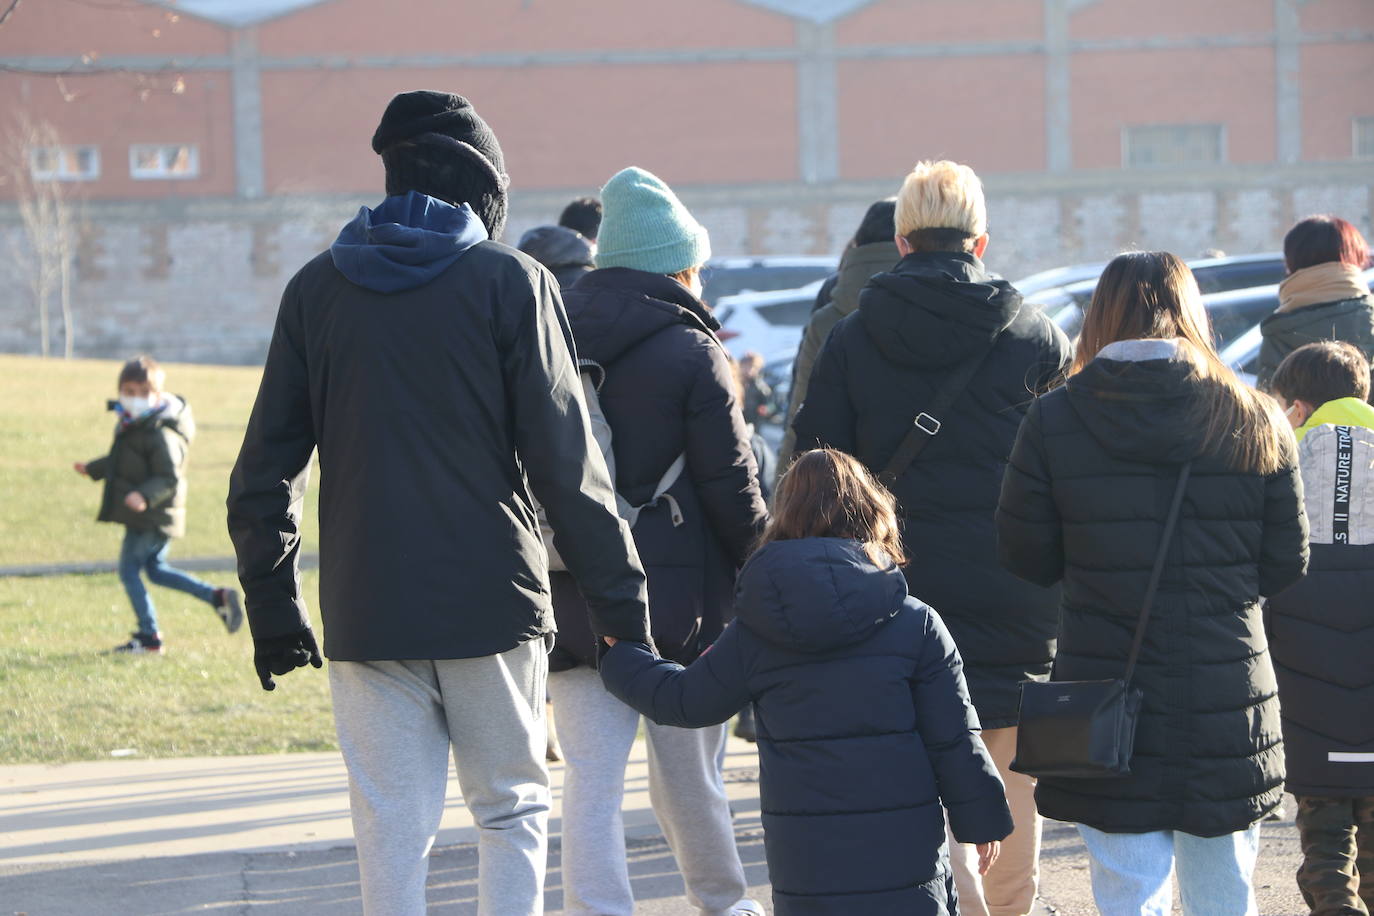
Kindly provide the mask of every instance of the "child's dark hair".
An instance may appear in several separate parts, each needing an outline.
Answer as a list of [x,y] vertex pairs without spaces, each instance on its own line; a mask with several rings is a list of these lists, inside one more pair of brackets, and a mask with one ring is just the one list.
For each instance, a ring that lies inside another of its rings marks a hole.
[[1359,349],[1350,343],[1332,340],[1307,344],[1293,351],[1282,361],[1272,378],[1270,386],[1274,393],[1291,402],[1301,400],[1315,408],[1330,401],[1345,398],[1368,399],[1370,391],[1370,363]]
[[602,219],[603,209],[601,201],[594,197],[582,197],[574,200],[565,207],[559,218],[559,225],[576,231],[589,240],[596,241]]
[[860,541],[875,564],[882,566],[907,564],[896,512],[895,498],[859,461],[840,451],[826,448],[805,452],[794,462],[779,482],[772,518],[759,541],[759,548],[774,541],[819,537],[842,538]]
[[165,372],[153,358],[145,355],[140,355],[128,361],[122,366],[118,379],[117,386],[122,387],[125,383],[148,384],[154,391],[161,391],[165,380]]

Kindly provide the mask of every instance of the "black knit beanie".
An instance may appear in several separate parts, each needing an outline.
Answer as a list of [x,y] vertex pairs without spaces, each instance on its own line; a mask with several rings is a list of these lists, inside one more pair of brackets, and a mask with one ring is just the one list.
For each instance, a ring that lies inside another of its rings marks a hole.
[[456,205],[467,202],[482,219],[492,239],[498,238],[504,227],[506,208],[506,189],[509,183],[501,149],[494,133],[463,97],[448,93],[423,90],[398,94],[389,104],[372,139],[372,148],[383,157],[388,195],[398,195],[414,190]]

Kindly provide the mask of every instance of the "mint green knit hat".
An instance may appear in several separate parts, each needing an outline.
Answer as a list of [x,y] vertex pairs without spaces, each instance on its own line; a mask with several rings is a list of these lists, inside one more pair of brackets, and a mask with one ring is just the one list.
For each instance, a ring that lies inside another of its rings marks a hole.
[[601,191],[603,214],[597,241],[596,265],[600,268],[621,267],[668,275],[701,265],[710,257],[709,237],[706,229],[696,221],[668,186],[648,171],[631,166],[614,175]]

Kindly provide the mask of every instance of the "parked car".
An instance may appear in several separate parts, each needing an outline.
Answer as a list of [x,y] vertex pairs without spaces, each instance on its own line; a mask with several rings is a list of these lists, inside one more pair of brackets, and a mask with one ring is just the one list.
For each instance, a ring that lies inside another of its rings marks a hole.
[[[1282,253],[1271,253],[1196,260],[1188,262],[1204,295],[1237,290],[1276,286],[1286,274]],[[1053,289],[1028,298],[1040,306],[1062,330],[1071,337],[1075,337],[1081,328],[1084,312],[1096,287],[1097,277]]]
[[748,351],[754,351],[766,356],[789,351],[794,354],[799,348],[806,324],[812,313],[811,307],[823,281],[818,280],[800,288],[768,292],[753,292],[724,297],[715,306],[715,314],[722,326],[721,338],[732,355],[738,358]]
[[726,297],[747,292],[763,292],[794,289],[824,279],[836,270],[838,261],[837,257],[817,256],[762,256],[711,259],[703,272],[703,299],[709,305],[715,307]]
[[1105,268],[1106,262],[1074,265],[1042,271],[1017,280],[1012,285],[1026,299],[1034,298],[1039,294],[1046,294],[1066,286],[1088,280],[1095,280]]

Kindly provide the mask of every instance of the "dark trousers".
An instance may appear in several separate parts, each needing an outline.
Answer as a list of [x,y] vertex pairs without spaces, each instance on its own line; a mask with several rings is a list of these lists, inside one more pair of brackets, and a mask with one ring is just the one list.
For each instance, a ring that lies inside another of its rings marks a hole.
[[1296,875],[1299,888],[1313,916],[1366,916],[1374,911],[1374,796],[1359,798],[1333,798],[1310,796],[1298,796],[1297,826],[1299,831],[1304,860]]

